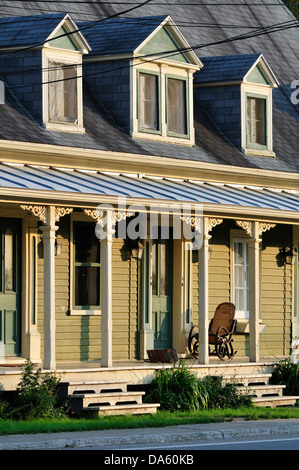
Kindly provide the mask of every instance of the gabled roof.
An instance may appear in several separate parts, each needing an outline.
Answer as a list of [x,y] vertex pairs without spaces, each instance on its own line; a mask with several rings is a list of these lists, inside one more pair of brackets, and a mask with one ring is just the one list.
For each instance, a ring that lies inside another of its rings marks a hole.
[[279,85],[278,81],[261,53],[256,53],[254,54],[234,55],[207,57],[201,58],[203,65],[203,67],[201,71],[195,75],[195,83],[200,84],[230,82],[240,82],[250,80],[250,75],[256,66],[258,67],[260,72],[264,77],[264,82],[275,87]]
[[[0,48],[9,48],[42,45],[47,42],[51,43],[50,39],[56,37],[61,27],[65,27],[65,29],[60,33],[63,34],[78,30],[78,28],[68,13],[58,13],[54,14],[27,16],[0,18]],[[87,51],[91,49],[82,33],[79,31],[71,35],[71,40],[77,43],[78,47]]]
[[[171,60],[181,60],[179,53],[184,58],[184,62],[202,66],[200,61],[190,46],[169,15],[161,15],[136,18],[118,18],[102,21],[98,21],[78,23],[79,27],[91,46],[92,50],[90,55],[96,56],[121,55],[119,54],[161,55],[163,58]],[[155,41],[153,45],[149,45],[152,40]]]
[[79,22],[78,25],[91,47],[91,55],[108,55],[126,53],[132,53],[167,17],[165,14],[160,16],[153,16],[138,18],[118,18],[102,21]]

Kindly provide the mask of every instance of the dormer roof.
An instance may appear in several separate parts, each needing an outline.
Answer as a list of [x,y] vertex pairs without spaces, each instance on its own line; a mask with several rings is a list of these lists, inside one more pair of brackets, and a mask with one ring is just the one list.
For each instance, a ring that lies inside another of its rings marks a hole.
[[[68,42],[67,46],[85,53],[90,50],[90,46],[68,13],[57,13],[56,14],[40,15],[13,17],[0,18],[0,49],[10,49],[34,46],[42,46],[46,44],[52,46],[63,48],[62,36]],[[68,33],[72,33],[70,36]]]
[[254,54],[220,56],[200,58],[203,64],[202,70],[195,75],[195,83],[200,84],[208,84],[230,82],[248,82],[261,84],[275,87],[280,84],[262,54],[258,53]]
[[77,23],[91,46],[92,50],[90,56],[109,56],[125,54],[129,54],[135,56],[159,56],[167,60],[177,61],[202,67],[201,62],[188,43],[169,15],[161,15],[136,18],[116,18],[111,20]]

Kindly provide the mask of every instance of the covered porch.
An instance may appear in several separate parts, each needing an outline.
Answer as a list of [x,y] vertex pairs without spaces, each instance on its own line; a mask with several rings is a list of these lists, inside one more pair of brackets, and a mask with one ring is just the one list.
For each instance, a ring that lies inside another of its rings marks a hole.
[[[298,316],[296,291],[298,279],[298,261],[295,249],[299,244],[298,216],[299,202],[297,192],[239,185],[201,183],[197,181],[115,174],[48,168],[37,169],[27,165],[11,172],[5,168],[14,186],[0,188],[10,217],[22,217],[22,281],[23,287],[22,318],[22,343],[20,356],[42,364],[45,370],[66,371],[70,374],[95,370],[97,374],[122,374],[129,369],[134,377],[139,369],[142,376],[152,376],[154,370],[165,365],[149,364],[146,351],[154,347],[155,333],[153,310],[153,243],[148,231],[140,238],[144,248],[142,258],[128,257],[129,284],[122,282],[122,274],[117,270],[125,238],[115,238],[116,226],[132,217],[133,213],[144,214],[146,222],[152,211],[156,216],[162,207],[162,213],[172,217],[170,227],[174,228],[174,203],[179,215],[180,225],[190,228],[199,245],[190,248],[191,240],[183,236],[173,239],[172,263],[172,306],[171,345],[182,357],[186,357],[187,337],[193,323],[199,324],[199,349],[198,360],[189,362],[198,372],[213,370],[254,366],[258,369],[270,366],[280,356],[289,356],[292,337],[298,334]],[[97,237],[101,250],[100,273],[100,310],[93,308],[85,309],[84,313],[72,307],[74,284],[71,278],[62,290],[61,273],[72,276],[73,245],[72,232],[75,220],[93,223],[93,230],[102,229],[105,221],[105,238]],[[236,301],[238,285],[234,282],[232,247],[235,241],[249,249],[244,267],[248,276],[248,284],[241,286],[248,302],[248,311],[244,308],[238,319],[238,342],[242,345],[238,355],[229,363],[224,364],[209,356],[208,325],[218,300]],[[81,345],[84,328],[88,328],[86,339],[90,343],[94,337],[94,360],[77,362],[78,367],[71,363],[67,346],[72,335],[71,323],[79,317],[80,331],[78,349]],[[121,357],[118,345],[122,340],[118,314],[119,297],[126,291],[130,297],[126,320],[128,352]],[[38,240],[42,241],[43,261],[37,271],[32,262],[38,254]],[[36,274],[40,275],[38,299],[43,317],[39,319],[35,303],[37,293],[33,288],[37,283]],[[263,344],[261,349],[261,336],[269,325],[272,321],[267,347]],[[271,306],[271,296],[278,288],[281,293],[278,306]],[[276,259],[292,247],[291,265],[284,259]],[[130,308],[134,302],[136,329],[131,328]],[[279,274],[271,287],[271,271],[274,267]],[[18,186],[20,180],[26,180],[29,188],[23,189]],[[58,259],[60,241],[66,257]],[[100,320],[95,331],[91,325],[94,318]],[[163,227],[160,213],[156,227]],[[4,364],[10,363],[10,357],[4,355]],[[267,287],[263,286],[262,279],[267,276]],[[47,177],[47,189],[41,176]],[[225,286],[221,277],[225,271]],[[188,206],[188,211],[183,211],[184,205]],[[266,292],[265,304],[262,291]],[[119,359],[124,365],[119,368]]]

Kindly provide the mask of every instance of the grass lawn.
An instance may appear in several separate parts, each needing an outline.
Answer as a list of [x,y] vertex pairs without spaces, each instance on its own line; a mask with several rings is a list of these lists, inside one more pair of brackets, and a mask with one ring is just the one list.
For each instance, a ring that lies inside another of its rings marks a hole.
[[264,419],[286,419],[299,418],[299,407],[274,408],[250,407],[249,408],[227,409],[190,412],[170,412],[160,411],[155,415],[135,415],[98,417],[91,419],[76,419],[68,418],[43,420],[39,419],[28,421],[0,420],[0,435],[17,434],[25,434],[46,433],[116,429],[172,426],[175,425],[207,423],[229,421],[236,419],[253,420]]

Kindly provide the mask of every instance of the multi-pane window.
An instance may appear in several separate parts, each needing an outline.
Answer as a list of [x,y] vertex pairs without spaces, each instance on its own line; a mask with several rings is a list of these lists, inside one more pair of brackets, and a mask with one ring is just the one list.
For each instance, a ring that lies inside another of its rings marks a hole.
[[259,145],[263,146],[267,145],[266,138],[266,100],[262,98],[247,97],[247,143],[251,145]]
[[189,134],[188,124],[190,120],[187,116],[188,112],[187,99],[187,80],[165,74],[141,72],[141,70],[138,74],[138,128],[140,132],[146,132],[162,136],[168,138],[187,138]]
[[140,128],[152,130],[159,130],[159,117],[158,94],[158,76],[153,74],[139,73],[139,124]]
[[48,95],[49,117],[49,122],[58,123],[76,123],[78,119],[77,87],[77,71],[75,65],[69,65],[62,63],[51,61],[49,63],[49,80]]
[[75,308],[88,309],[100,307],[100,243],[95,234],[94,224],[79,222],[74,222],[73,228],[74,234],[74,298],[74,304]]
[[187,135],[186,102],[186,84],[185,80],[176,79],[172,78],[168,78],[167,83],[167,101],[168,107],[167,111],[168,117],[168,132],[181,135]]
[[240,318],[248,318],[249,312],[249,297],[248,254],[248,245],[246,240],[234,240],[233,245],[233,283],[234,301],[236,308],[236,315]]

